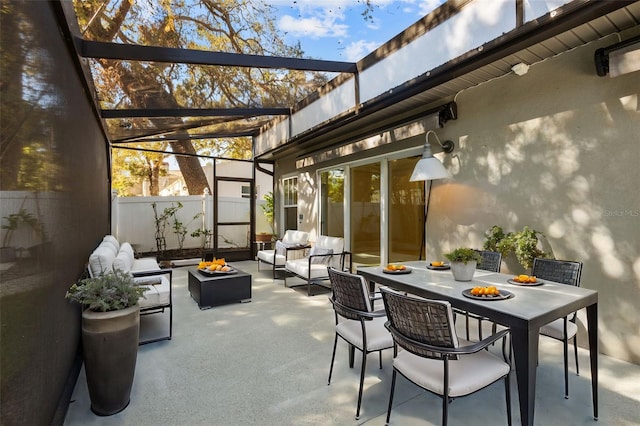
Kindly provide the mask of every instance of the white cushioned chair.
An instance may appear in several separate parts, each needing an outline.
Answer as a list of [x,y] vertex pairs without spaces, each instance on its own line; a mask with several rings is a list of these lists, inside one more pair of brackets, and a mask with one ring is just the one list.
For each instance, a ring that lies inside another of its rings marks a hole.
[[[285,260],[285,268],[286,272],[306,281],[305,283],[291,286],[294,287],[301,285],[306,285],[308,294],[311,297],[311,285],[319,285],[324,287],[331,288],[330,284],[328,270],[329,266],[341,271],[351,271],[351,259],[349,253],[344,250],[344,239],[340,237],[335,237],[320,235],[309,251],[306,257]],[[287,275],[285,275],[285,286],[287,286]]]
[[368,284],[364,277],[332,268],[328,269],[333,292],[329,299],[334,308],[336,326],[328,383],[330,384],[334,365],[338,336],[349,344],[349,366],[353,369],[355,348],[363,353],[362,358],[356,413],[356,419],[359,419],[366,366],[367,355],[372,352],[379,352],[379,364],[382,369],[382,350],[393,348],[393,338],[384,325],[387,320],[384,310],[374,311],[373,307],[372,296],[369,292]]
[[307,232],[295,230],[287,230],[282,239],[275,242],[276,248],[269,250],[261,250],[257,252],[258,270],[260,270],[260,263],[265,263],[271,266],[273,273],[273,278],[276,279],[276,269],[283,269],[288,258],[297,258],[302,256],[302,250],[308,247],[309,234]]
[[[480,390],[499,380],[504,379],[507,421],[511,426],[511,408],[509,379],[511,368],[506,359],[506,338],[510,330],[503,330],[479,342],[474,343],[458,338],[454,324],[452,307],[448,301],[431,300],[412,295],[406,295],[387,287],[380,287],[388,319],[385,326],[391,333],[395,344],[392,379],[386,422],[389,423],[393,400],[397,372],[420,387],[441,397],[442,401],[442,425],[446,425],[448,420],[448,408],[452,399],[465,396]],[[484,349],[501,338],[503,343],[503,358],[497,356]],[[496,404],[492,395],[490,404]],[[397,351],[398,346],[405,350]]]

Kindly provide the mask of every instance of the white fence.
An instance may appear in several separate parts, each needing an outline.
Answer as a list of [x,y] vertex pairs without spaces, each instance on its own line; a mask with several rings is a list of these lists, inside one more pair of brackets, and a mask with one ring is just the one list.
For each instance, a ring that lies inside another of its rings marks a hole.
[[[140,252],[156,251],[156,231],[154,211],[152,206],[155,202],[158,216],[162,215],[166,208],[174,207],[181,203],[183,207],[176,212],[176,217],[188,229],[182,248],[198,248],[202,246],[202,241],[200,237],[192,237],[191,233],[199,229],[213,230],[213,196],[205,196],[143,197],[114,197],[112,203],[112,233],[121,241],[128,241]],[[249,221],[251,199],[236,197],[219,197],[219,221],[226,222]],[[224,240],[219,240],[219,246],[248,246],[248,226],[233,226],[223,228]],[[269,232],[270,228],[260,206],[265,201],[257,199],[256,206],[256,232]],[[164,235],[167,249],[179,249],[178,237],[172,228],[172,217],[165,230]]]

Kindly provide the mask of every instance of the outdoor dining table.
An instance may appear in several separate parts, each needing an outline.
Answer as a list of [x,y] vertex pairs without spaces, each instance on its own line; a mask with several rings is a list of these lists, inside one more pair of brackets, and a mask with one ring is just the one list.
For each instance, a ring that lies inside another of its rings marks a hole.
[[[369,281],[372,290],[376,283],[427,298],[449,301],[453,307],[480,315],[510,328],[518,389],[521,420],[521,424],[529,426],[534,424],[535,393],[539,332],[540,327],[548,323],[580,309],[586,308],[592,384],[592,392],[594,419],[598,419],[598,338],[597,315],[598,293],[594,290],[556,283],[544,280],[542,285],[532,286],[521,286],[508,283],[512,275],[476,270],[473,280],[467,282],[455,281],[450,270],[431,270],[427,268],[428,263],[424,261],[404,262],[411,273],[385,273],[382,266],[370,267],[358,267],[357,272]],[[502,300],[472,299],[463,295],[463,291],[476,286],[488,286],[495,285],[498,289],[507,291],[513,294],[510,298]]]

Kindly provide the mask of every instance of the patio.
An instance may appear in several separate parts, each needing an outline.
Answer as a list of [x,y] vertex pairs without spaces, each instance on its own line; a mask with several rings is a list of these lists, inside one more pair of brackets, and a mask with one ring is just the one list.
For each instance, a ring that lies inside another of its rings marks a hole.
[[[348,369],[346,343],[339,342],[332,384],[326,385],[333,335],[333,312],[325,294],[307,297],[303,287],[297,290],[284,288],[281,281],[271,279],[269,271],[257,271],[256,261],[235,262],[238,268],[252,274],[252,303],[226,305],[201,311],[190,297],[187,287],[187,267],[174,269],[174,339],[140,347],[130,405],[121,413],[108,417],[100,417],[91,413],[84,372],[80,374],[64,425],[100,425],[123,424],[148,425],[303,425],[384,424],[390,383],[392,351],[384,352],[382,371],[373,361],[368,364],[360,421],[354,420],[360,357],[356,354],[356,368]],[[570,362],[570,400],[564,400],[562,393],[562,345],[550,339],[540,339],[540,361],[537,377],[538,392],[536,401],[535,424],[594,425],[636,425],[640,414],[640,366],[602,355],[599,359],[600,391],[600,418],[598,424],[593,421],[587,350],[580,348],[581,376],[576,376]],[[402,378],[398,380],[391,424],[414,425],[440,424],[440,399],[415,387]],[[504,424],[506,419],[502,386],[498,383],[485,390],[451,403],[450,424]],[[520,423],[516,399],[512,393],[513,423]],[[145,326],[157,319],[155,315],[145,319]]]

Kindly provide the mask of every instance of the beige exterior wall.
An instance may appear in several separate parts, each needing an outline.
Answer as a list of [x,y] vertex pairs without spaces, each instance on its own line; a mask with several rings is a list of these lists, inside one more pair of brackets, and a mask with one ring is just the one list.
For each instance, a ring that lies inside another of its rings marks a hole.
[[[500,225],[507,231],[519,230],[526,225],[546,234],[545,250],[551,249],[557,258],[584,261],[582,286],[599,291],[599,332],[601,352],[631,362],[640,363],[640,160],[640,72],[614,78],[596,76],[593,57],[595,49],[616,43],[618,38],[610,37],[531,66],[529,73],[521,77],[511,74],[457,94],[459,118],[437,131],[441,140],[452,139],[457,149],[445,158],[444,163],[454,177],[447,181],[434,181],[427,228],[427,258],[441,258],[443,253],[460,245],[482,247],[484,232],[493,225]],[[299,228],[317,234],[318,211],[314,170],[303,169],[299,172],[299,211],[305,217]],[[295,159],[286,159],[277,164],[278,175],[295,173]],[[394,145],[393,149],[419,146],[424,142],[421,136]],[[582,311],[579,339],[580,346],[586,346],[585,316]],[[334,162],[345,161],[380,153],[380,148]],[[515,271],[514,264],[507,262],[502,269]]]

